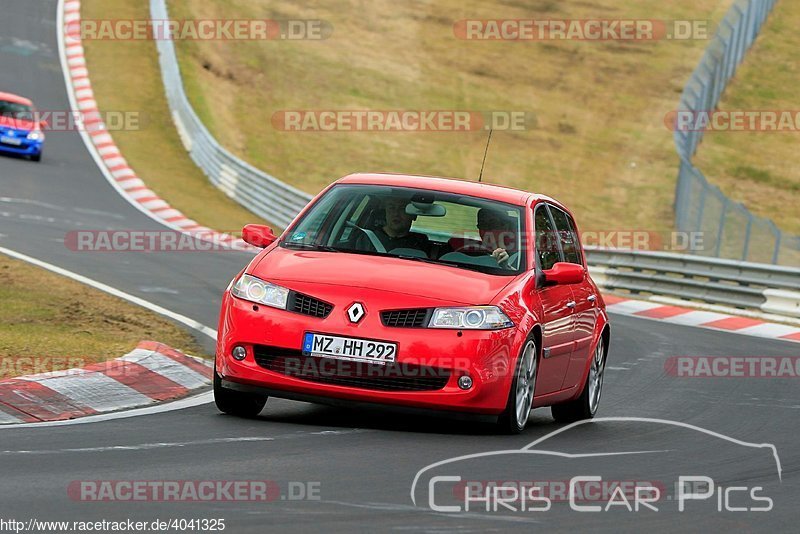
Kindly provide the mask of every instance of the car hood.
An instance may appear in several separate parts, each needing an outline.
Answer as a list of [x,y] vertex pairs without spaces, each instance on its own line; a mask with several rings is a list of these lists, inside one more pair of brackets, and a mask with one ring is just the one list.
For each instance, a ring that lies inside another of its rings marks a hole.
[[276,247],[259,260],[249,273],[264,280],[279,282],[295,282],[289,287],[299,290],[316,285],[320,286],[318,291],[324,291],[323,285],[374,290],[418,297],[443,305],[478,305],[490,303],[501,290],[514,280],[515,276],[498,276],[442,265],[437,265],[396,258],[335,252],[297,251]]

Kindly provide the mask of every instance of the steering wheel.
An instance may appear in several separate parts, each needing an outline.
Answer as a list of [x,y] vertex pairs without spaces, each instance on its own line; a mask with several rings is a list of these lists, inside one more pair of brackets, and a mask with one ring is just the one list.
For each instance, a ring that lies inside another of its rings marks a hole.
[[518,268],[519,252],[515,252],[509,256],[509,259],[504,263],[510,267],[515,270]]
[[[494,250],[482,244],[472,244],[464,246],[458,251],[472,256],[483,255],[491,256],[493,254]],[[501,267],[505,265],[513,269],[518,269],[517,263],[519,258],[519,252],[515,252],[510,254],[508,260],[502,264],[498,263]]]
[[351,221],[346,221],[345,223],[347,227],[353,228],[361,232],[366,235],[372,245],[378,253],[384,253],[388,252],[380,240],[379,240],[374,231],[361,227]]
[[457,250],[456,252],[460,252],[469,255],[477,256],[478,255],[492,255],[493,250],[489,248],[482,244],[467,244]]

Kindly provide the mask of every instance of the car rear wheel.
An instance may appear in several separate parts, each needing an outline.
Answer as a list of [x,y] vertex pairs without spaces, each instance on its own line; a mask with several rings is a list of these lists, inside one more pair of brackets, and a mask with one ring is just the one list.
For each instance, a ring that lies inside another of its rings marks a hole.
[[498,421],[499,429],[505,433],[518,434],[523,431],[527,423],[532,409],[536,380],[538,372],[538,353],[534,339],[528,339],[525,344],[518,360],[514,378],[510,390],[506,408]]
[[267,401],[268,397],[247,393],[239,392],[222,387],[221,380],[215,369],[214,371],[213,389],[215,402],[218,409],[222,412],[231,415],[242,417],[255,417],[262,411]]
[[551,412],[556,421],[566,423],[593,418],[598,410],[602,389],[606,360],[606,352],[603,339],[601,336],[593,353],[591,364],[584,389],[578,399],[570,402],[551,406]]

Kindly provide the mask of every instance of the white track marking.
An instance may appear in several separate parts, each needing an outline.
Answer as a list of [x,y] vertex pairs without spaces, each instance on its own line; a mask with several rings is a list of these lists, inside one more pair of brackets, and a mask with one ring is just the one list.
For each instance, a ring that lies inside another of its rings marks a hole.
[[69,426],[128,418],[147,415],[151,415],[189,408],[203,405],[213,402],[213,392],[205,392],[200,394],[163,404],[143,408],[133,409],[125,411],[84,417],[70,420],[16,424],[0,426],[0,433],[3,430],[11,430],[25,428],[44,428],[60,426]]
[[32,264],[100,290],[150,310],[156,313],[185,325],[215,340],[217,336],[217,331],[195,320],[167,309],[155,304],[102,283],[43,261],[0,246],[0,253]]
[[691,311],[689,312],[662,319],[663,321],[678,324],[693,326],[698,326],[722,319],[730,318],[731,316],[726,315],[713,312],[703,311]]
[[774,338],[778,338],[798,332],[798,328],[786,325],[765,323],[736,330],[740,333],[761,337]]
[[0,410],[0,425],[5,425],[10,424],[21,423],[22,420],[4,412]]
[[215,438],[178,442],[158,442],[154,443],[115,445],[106,446],[37,450],[33,449],[13,450],[0,450],[0,455],[39,455],[69,453],[128,451],[209,445],[224,443],[270,442],[278,440],[296,439],[311,436],[333,436],[355,434],[368,432],[362,429],[350,429],[346,430],[318,431],[306,432],[302,431],[289,434],[283,434],[271,436],[250,436]]
[[153,351],[144,349],[136,349],[119,360],[122,360],[138,364],[188,389],[193,389],[205,386],[209,383],[208,379],[190,368],[168,357]]
[[183,442],[177,442],[149,443],[134,445],[120,445],[97,447],[71,448],[44,450],[6,450],[0,451],[0,455],[38,455],[68,453],[97,452],[124,451],[149,450],[163,448],[171,448],[202,445],[208,445],[221,443],[256,442],[274,441],[275,438],[269,437],[234,437],[230,438],[213,438],[209,439]]
[[644,311],[664,306],[660,304],[646,301],[629,300],[606,306],[606,311],[611,312],[625,314],[633,314],[642,311]]

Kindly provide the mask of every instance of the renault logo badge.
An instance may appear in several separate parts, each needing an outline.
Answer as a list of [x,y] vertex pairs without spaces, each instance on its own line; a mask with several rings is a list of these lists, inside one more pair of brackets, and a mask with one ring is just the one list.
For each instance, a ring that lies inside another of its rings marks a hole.
[[361,303],[357,302],[349,307],[347,311],[348,316],[349,320],[353,323],[358,323],[366,314],[364,307]]

